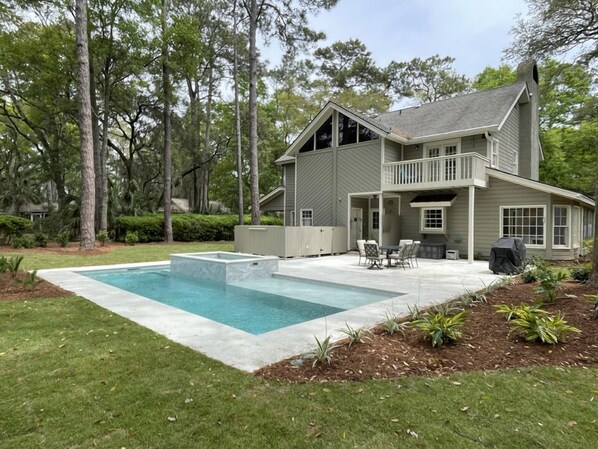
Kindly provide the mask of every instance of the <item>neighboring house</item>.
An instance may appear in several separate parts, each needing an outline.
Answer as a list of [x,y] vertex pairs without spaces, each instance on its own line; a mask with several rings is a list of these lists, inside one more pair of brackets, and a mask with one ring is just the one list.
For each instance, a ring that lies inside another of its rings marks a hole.
[[[20,213],[23,217],[28,219],[33,222],[39,220],[46,218],[51,212],[47,202],[40,204],[27,203],[21,208]],[[57,210],[59,205],[55,202],[52,207],[53,210]]]
[[421,240],[424,246],[459,251],[461,257],[487,256],[493,242],[503,236],[523,238],[530,255],[537,254],[549,259],[571,259],[581,254],[582,240],[593,237],[593,201],[586,196],[539,182],[539,164],[543,157],[539,137],[538,72],[535,62],[525,62],[518,67],[516,84],[381,114],[372,119],[330,101],[276,162],[283,167],[283,186],[262,198],[263,210],[274,207],[284,211],[285,226],[342,226],[348,228],[348,248],[355,248],[356,239],[373,238],[385,245],[396,243],[401,239]]

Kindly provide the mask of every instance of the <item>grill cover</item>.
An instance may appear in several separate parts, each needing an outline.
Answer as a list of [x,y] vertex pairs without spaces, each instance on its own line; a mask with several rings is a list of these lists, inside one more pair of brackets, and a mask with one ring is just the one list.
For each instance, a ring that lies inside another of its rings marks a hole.
[[514,274],[521,265],[526,257],[526,247],[521,238],[515,238],[505,237],[497,240],[491,247],[489,261],[489,269],[495,273]]

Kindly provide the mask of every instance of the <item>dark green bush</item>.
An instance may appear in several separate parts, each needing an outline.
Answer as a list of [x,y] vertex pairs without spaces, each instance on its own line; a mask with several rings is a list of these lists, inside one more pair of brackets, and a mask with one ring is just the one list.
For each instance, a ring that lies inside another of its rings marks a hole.
[[56,240],[60,247],[67,247],[69,243],[70,239],[70,232],[68,231],[64,231],[57,236]]
[[[174,240],[186,242],[195,241],[216,241],[223,240],[230,241],[234,239],[234,227],[238,222],[238,215],[218,215],[182,214],[172,216],[173,236]],[[164,240],[163,221],[163,215],[157,215],[133,216],[121,216],[115,222],[115,231],[116,239],[122,241],[127,232],[138,232],[139,242],[144,243]],[[261,224],[266,225],[282,225],[282,219],[277,217],[262,217]],[[250,224],[250,216],[245,218],[245,224]]]
[[127,231],[126,235],[125,236],[125,243],[128,245],[133,246],[139,242],[139,237],[137,232],[135,231]]
[[20,248],[33,248],[34,246],[34,241],[28,236],[16,236],[12,238],[12,244],[13,248],[17,249]]
[[10,215],[0,215],[0,243],[7,244],[15,237],[19,237],[30,230],[32,225],[31,221],[24,218]]
[[49,238],[47,234],[43,232],[36,232],[34,236],[34,238],[35,246],[40,247],[46,247],[48,242]]
[[592,271],[592,266],[590,263],[585,265],[580,265],[575,267],[570,270],[572,279],[584,283],[590,279]]

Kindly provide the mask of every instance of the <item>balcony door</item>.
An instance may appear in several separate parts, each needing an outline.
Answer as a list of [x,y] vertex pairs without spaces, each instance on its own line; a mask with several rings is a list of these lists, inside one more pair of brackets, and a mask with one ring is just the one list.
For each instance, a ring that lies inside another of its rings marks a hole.
[[[428,174],[430,182],[451,181],[456,180],[457,168],[457,158],[443,158],[437,161],[432,161],[429,165]],[[424,158],[437,158],[456,155],[460,153],[460,149],[459,142],[454,141],[452,142],[443,142],[428,144],[424,146]]]

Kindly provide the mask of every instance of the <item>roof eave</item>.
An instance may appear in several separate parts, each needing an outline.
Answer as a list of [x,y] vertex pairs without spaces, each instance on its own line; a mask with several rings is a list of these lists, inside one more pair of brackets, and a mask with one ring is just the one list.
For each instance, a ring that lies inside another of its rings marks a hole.
[[480,134],[486,132],[494,132],[498,131],[499,124],[494,124],[485,126],[461,130],[452,131],[447,133],[441,133],[415,137],[410,139],[407,143],[412,144],[423,143],[436,140],[443,140],[453,138],[463,137],[468,136],[474,134]]

